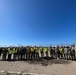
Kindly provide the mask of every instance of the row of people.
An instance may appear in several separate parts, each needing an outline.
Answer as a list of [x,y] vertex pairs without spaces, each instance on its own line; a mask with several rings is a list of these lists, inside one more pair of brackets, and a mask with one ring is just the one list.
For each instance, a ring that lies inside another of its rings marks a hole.
[[41,59],[39,58],[43,59],[44,57],[48,57],[58,59],[56,58],[63,59],[61,58],[66,59],[75,60],[76,58],[76,47],[72,46],[74,47],[68,47],[70,46],[64,47],[58,47],[60,46],[54,47],[35,47],[37,46],[33,47],[28,47],[30,46],[26,47],[7,47],[9,48],[4,47],[0,48],[0,54],[1,60],[7,60],[5,59],[12,60],[10,59],[16,60],[29,59]]

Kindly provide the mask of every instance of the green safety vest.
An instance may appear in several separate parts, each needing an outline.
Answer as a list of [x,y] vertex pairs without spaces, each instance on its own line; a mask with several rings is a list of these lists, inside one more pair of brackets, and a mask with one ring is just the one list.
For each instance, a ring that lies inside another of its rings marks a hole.
[[13,51],[14,49],[14,53],[17,53],[17,49],[14,48]]
[[36,53],[40,52],[39,51],[37,47],[36,49]]
[[76,50],[75,48],[75,52],[76,54]]
[[9,47],[8,49],[8,54],[12,54],[12,49],[11,51]]
[[60,53],[62,53],[62,48],[59,49]]
[[44,48],[44,51],[47,52],[49,50],[46,48]]
[[31,48],[31,52],[34,52],[34,48]]
[[42,48],[40,48],[40,51],[42,51]]

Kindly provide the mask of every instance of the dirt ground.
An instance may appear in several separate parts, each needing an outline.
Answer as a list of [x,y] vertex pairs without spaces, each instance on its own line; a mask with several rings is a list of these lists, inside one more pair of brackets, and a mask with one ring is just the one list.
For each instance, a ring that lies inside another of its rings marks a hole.
[[16,62],[10,61],[11,62],[7,61],[0,61],[0,70],[7,71],[19,72],[26,73],[35,73],[42,74],[57,75],[76,75],[76,61],[64,60],[63,59],[57,60],[53,59],[51,60],[29,60],[25,61],[27,60],[23,61],[14,61]]

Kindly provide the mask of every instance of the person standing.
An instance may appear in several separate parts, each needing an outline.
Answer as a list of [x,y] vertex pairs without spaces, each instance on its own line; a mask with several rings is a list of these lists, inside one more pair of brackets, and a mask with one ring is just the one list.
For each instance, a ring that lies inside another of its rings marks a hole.
[[41,58],[42,60],[44,58],[44,54],[43,47],[40,47],[39,50],[40,50]]
[[26,47],[26,59],[30,59],[30,47]]
[[61,58],[62,60],[63,54],[63,48],[61,46],[59,49],[60,54],[59,58]]
[[46,56],[47,58],[48,56],[48,48],[46,46],[44,49]]
[[75,51],[74,47],[72,47],[71,52],[71,57],[73,61],[75,58]]
[[65,45],[64,48],[64,53],[63,51],[64,56],[64,59],[67,59],[67,55],[68,49]]
[[25,59],[26,48],[22,47],[21,50],[21,60]]
[[75,61],[76,59],[76,45],[75,47]]
[[5,49],[4,47],[3,54],[3,60],[6,60],[7,52],[8,52],[6,47]]
[[39,49],[40,48],[36,47],[36,59],[39,59]]
[[18,59],[20,62],[21,58],[21,49],[22,48],[18,47]]
[[12,60],[11,59],[11,57],[13,52],[12,48],[9,47],[8,50],[8,61]]
[[16,47],[17,48],[13,48],[14,57],[14,61],[16,61],[17,56],[18,52],[18,48]]
[[0,58],[1,60],[2,51],[2,47],[0,47]]
[[31,47],[31,59],[34,59],[34,49],[35,48]]

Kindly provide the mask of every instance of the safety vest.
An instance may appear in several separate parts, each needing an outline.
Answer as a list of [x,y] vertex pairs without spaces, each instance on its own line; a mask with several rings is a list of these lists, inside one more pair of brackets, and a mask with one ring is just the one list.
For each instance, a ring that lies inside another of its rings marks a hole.
[[32,52],[32,48],[27,47],[25,50],[27,50],[24,52],[28,53]]
[[40,52],[39,51],[37,47],[36,49],[36,53]]
[[44,51],[47,52],[49,50],[46,48],[44,48]]
[[14,53],[17,53],[17,49],[14,48],[13,51],[14,49]]
[[36,51],[36,47],[34,47],[34,51]]
[[40,48],[40,51],[42,51],[42,48]]
[[34,52],[34,48],[31,48],[31,52]]
[[76,54],[76,50],[75,48],[75,52]]
[[12,49],[11,51],[9,47],[8,49],[8,54],[12,54]]
[[60,53],[62,53],[62,48],[59,49]]

